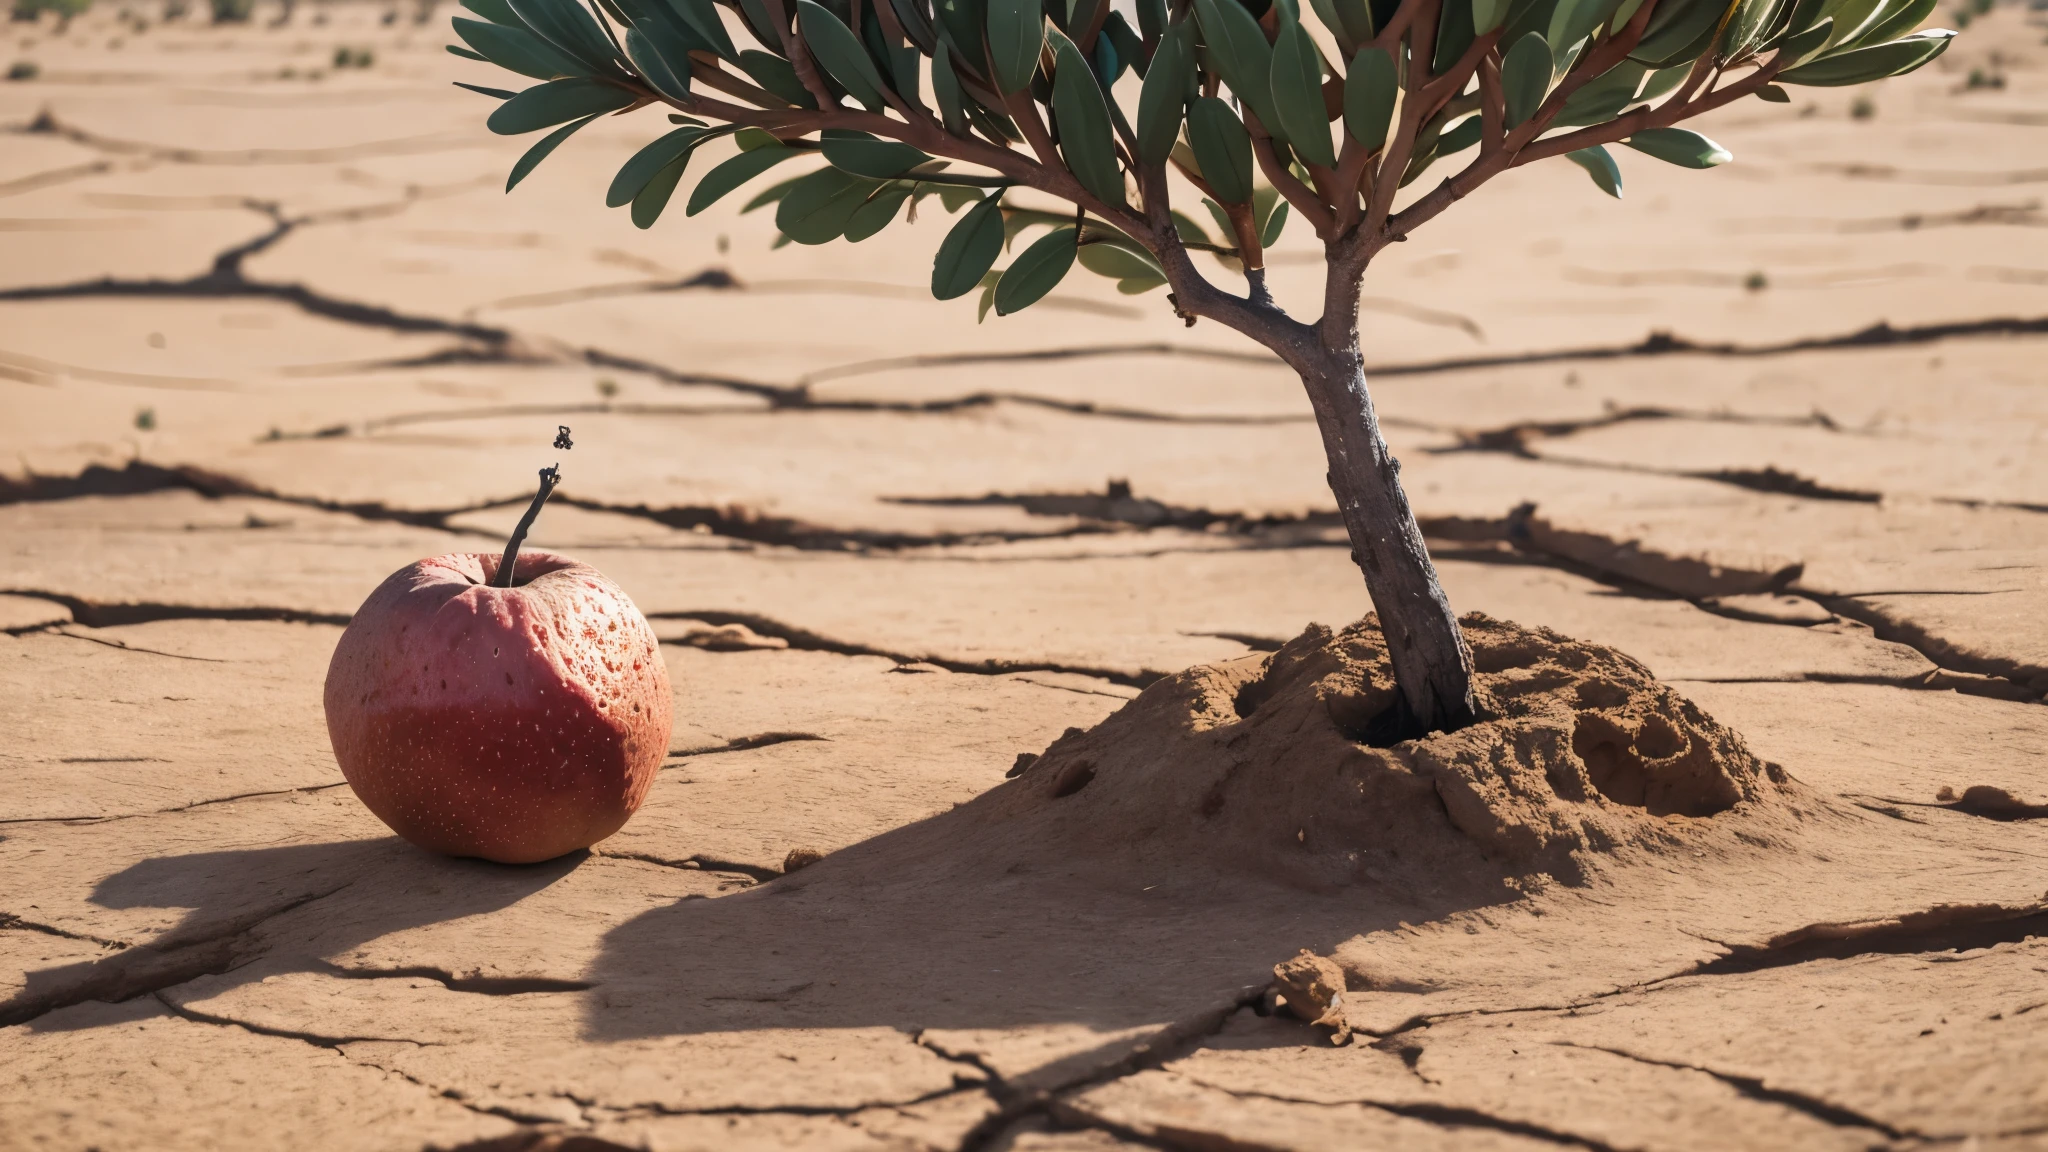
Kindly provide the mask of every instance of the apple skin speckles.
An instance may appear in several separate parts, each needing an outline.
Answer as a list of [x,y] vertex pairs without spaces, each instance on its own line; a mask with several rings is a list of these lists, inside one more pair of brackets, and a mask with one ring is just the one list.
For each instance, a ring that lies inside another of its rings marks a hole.
[[592,567],[560,555],[527,550],[518,557],[515,588],[491,587],[500,561],[495,554],[452,554],[419,561],[385,579],[355,614],[336,647],[325,685],[326,719],[335,755],[356,796],[395,832],[424,849],[509,863],[535,862],[587,847],[617,831],[641,804],[668,747],[674,702],[651,628],[623,590]]

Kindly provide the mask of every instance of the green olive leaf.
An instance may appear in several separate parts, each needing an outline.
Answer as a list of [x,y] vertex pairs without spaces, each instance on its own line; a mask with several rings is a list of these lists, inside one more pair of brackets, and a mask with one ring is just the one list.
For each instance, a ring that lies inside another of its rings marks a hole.
[[848,242],[857,243],[878,233],[892,223],[911,193],[911,185],[901,182],[892,182],[876,191],[852,213],[844,230],[844,237]]
[[1272,104],[1280,122],[1274,135],[1283,137],[1303,160],[1316,166],[1333,167],[1336,161],[1322,94],[1319,53],[1308,31],[1296,21],[1284,21],[1271,57],[1270,76]]
[[657,173],[677,158],[687,155],[707,132],[704,128],[682,127],[662,136],[636,152],[618,171],[607,193],[605,201],[607,207],[617,207],[629,204]]
[[630,91],[606,82],[582,78],[571,78],[552,81],[526,89],[494,110],[485,123],[492,132],[507,135],[527,133],[572,120],[619,110],[635,103],[635,97]]
[[1203,39],[1224,81],[1270,131],[1279,131],[1278,118],[1271,105],[1271,47],[1258,23],[1239,0],[1193,0]]
[[716,166],[699,181],[688,202],[686,215],[693,216],[781,162],[801,154],[800,150],[776,144],[752,148],[728,159]]
[[982,200],[957,221],[942,242],[936,255],[931,286],[934,298],[941,300],[954,299],[976,289],[1001,253],[1005,237],[999,192]]
[[881,111],[886,105],[880,93],[885,86],[874,62],[858,38],[837,16],[813,0],[797,0],[797,21],[804,41],[819,64],[857,100],[871,111]]
[[1383,49],[1368,47],[1359,51],[1352,60],[1345,83],[1344,102],[1344,121],[1348,133],[1370,152],[1381,148],[1386,140],[1398,89],[1396,70],[1392,57]]
[[1146,165],[1163,164],[1170,156],[1179,132],[1193,70],[1193,23],[1185,20],[1165,32],[1151,62],[1141,90],[1136,134],[1138,139],[1140,162]]
[[1218,97],[1205,96],[1196,98],[1189,106],[1187,120],[1188,139],[1202,176],[1217,197],[1226,203],[1245,203],[1252,193],[1252,154],[1249,135],[1244,125],[1227,103]]
[[878,138],[865,132],[842,129],[825,129],[820,134],[822,154],[828,162],[846,172],[873,179],[894,179],[933,159],[930,155],[910,145]]
[[1547,93],[1553,74],[1553,63],[1550,47],[1541,34],[1532,31],[1521,38],[1509,49],[1502,63],[1501,80],[1505,105],[1505,125],[1513,129],[1525,122],[1539,110]]
[[1086,58],[1063,34],[1053,32],[1057,66],[1053,84],[1052,105],[1059,134],[1061,153],[1072,173],[1089,192],[1109,205],[1123,206],[1126,202],[1125,184],[1113,144],[1113,131],[1105,97]]
[[1003,94],[1013,93],[1028,87],[1037,71],[1044,42],[1044,17],[1040,0],[987,0],[987,35],[993,78]]
[[595,120],[600,113],[567,123],[549,134],[525,152],[512,168],[504,190],[508,193],[562,143],[578,130]]
[[1077,229],[1070,225],[1055,230],[1035,242],[1019,255],[1003,273],[994,290],[994,307],[998,315],[1008,315],[1020,311],[1043,298],[1064,278],[1076,260]]
[[1618,199],[1622,198],[1622,179],[1617,165],[1605,148],[1598,145],[1568,153],[1564,157],[1584,169],[1600,189]]
[[1943,52],[1956,34],[1952,30],[1936,29],[1885,44],[1859,48],[1815,60],[1779,74],[1776,78],[1780,83],[1814,86],[1848,86],[1908,73],[1928,63]]
[[826,243],[843,235],[853,214],[880,185],[879,181],[859,177],[828,166],[804,177],[793,185],[777,206],[775,222],[778,230],[797,243],[811,246]]
[[1662,127],[1642,130],[1622,142],[1628,146],[1655,158],[1682,167],[1701,169],[1717,166],[1732,161],[1732,153],[1702,134],[1682,128]]
[[482,56],[508,70],[542,80],[589,75],[594,70],[553,46],[522,26],[505,26],[456,17],[451,22],[458,35]]

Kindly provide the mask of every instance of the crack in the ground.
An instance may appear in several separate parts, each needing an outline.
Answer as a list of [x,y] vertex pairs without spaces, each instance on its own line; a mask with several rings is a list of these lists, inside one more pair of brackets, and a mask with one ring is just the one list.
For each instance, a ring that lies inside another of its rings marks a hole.
[[[188,465],[166,466],[133,459],[119,469],[92,463],[73,476],[30,475],[17,481],[0,474],[0,503],[47,502],[93,495],[124,496],[171,490],[188,490],[210,499],[239,496],[347,515],[369,522],[388,522],[495,540],[501,535],[452,523],[457,517],[526,503],[528,496],[511,496],[440,509],[403,509],[372,501],[339,501],[282,492],[223,473]],[[724,538],[809,551],[897,550],[1047,540],[1114,533],[1127,529],[1117,521],[1086,522],[1034,531],[1003,530],[927,533],[835,528],[791,517],[766,516],[743,506],[655,506],[586,499],[565,493],[554,496],[554,504],[625,516],[684,531],[699,530]],[[81,617],[78,622],[102,627]]]
[[1185,1072],[1177,1072],[1180,1076],[1200,1086],[1238,1098],[1249,1098],[1322,1108],[1357,1106],[1367,1107],[1449,1128],[1475,1128],[1522,1136],[1562,1146],[1584,1148],[1596,1152],[1620,1152],[1616,1147],[1600,1140],[1530,1122],[1499,1116],[1471,1107],[1428,1102],[1390,1101],[1364,1097],[1339,1101],[1319,1100],[1257,1090],[1229,1088]]
[[263,621],[335,625],[347,625],[350,615],[271,606],[215,607],[170,604],[157,602],[99,603],[63,593],[40,589],[4,588],[0,593],[56,603],[71,611],[75,622],[87,627],[100,628],[173,620]]
[[1961,186],[1994,186],[2048,181],[2048,168],[1965,171],[1937,169],[1906,169],[1889,164],[1861,162],[1811,162],[1799,166],[1807,170],[1838,175],[1849,179],[1892,180],[1908,183]]
[[112,155],[133,156],[161,162],[208,166],[253,166],[277,164],[330,164],[355,159],[450,151],[481,146],[478,140],[468,133],[448,133],[325,148],[212,150],[168,146],[104,136],[60,120],[46,107],[29,121],[0,127],[0,133],[54,136],[86,148]]
[[792,517],[768,516],[744,506],[721,507],[694,505],[655,507],[644,504],[620,504],[558,494],[553,502],[588,510],[627,516],[684,531],[702,530],[720,537],[807,551],[881,551],[1026,542],[1107,534],[1124,530],[1114,523],[1083,523],[1042,530],[974,530],[959,532],[918,532],[834,528]]
[[17,195],[76,180],[104,174],[113,170],[115,166],[111,161],[99,160],[40,172],[0,182],[0,197]]
[[[977,497],[896,497],[894,502],[941,505],[1015,505],[1032,514],[1075,518],[1078,523],[1039,533],[910,534],[834,529],[790,518],[762,517],[745,508],[628,506],[561,495],[556,502],[763,544],[836,552],[910,549],[1012,540],[1043,540],[1130,530],[1179,529],[1253,537],[1272,533],[1325,532],[1337,526],[1335,513],[1261,517],[1174,505],[1133,495],[1128,483],[1112,480],[1103,493],[990,494]],[[0,503],[184,489],[212,498],[237,495],[430,529],[497,538],[495,534],[449,524],[452,517],[517,504],[522,496],[439,510],[400,510],[369,502],[346,503],[280,493],[207,469],[131,461],[120,470],[91,464],[73,476],[35,476],[20,482],[0,477]],[[1959,691],[2005,699],[2035,699],[2037,671],[2018,661],[1970,656],[1916,626],[1892,622],[1856,598],[1791,586],[1801,573],[1796,565],[1775,573],[1742,577],[1809,598],[1830,612],[1871,625],[1878,639],[1911,647],[1944,672],[1988,678],[1974,681],[1951,677],[1896,686]],[[1508,541],[1520,555],[1620,587],[1652,588],[1656,594],[1700,602],[1699,598],[1582,561],[1536,539],[1530,527],[1536,508],[1525,504],[1499,519],[1423,518],[1424,535],[1454,541]],[[1163,675],[1150,669],[1136,674],[1031,662],[957,661],[898,653],[835,640],[744,613],[665,613],[670,617],[694,616],[714,625],[740,623],[804,649],[889,657],[900,663],[925,661],[958,672],[1073,671],[1141,689]],[[94,628],[182,617],[345,624],[347,616],[278,607],[205,608],[160,604],[99,605],[67,594],[35,589],[0,589],[63,605],[78,623]],[[1775,469],[1695,474],[1748,488],[1827,499],[1874,500],[1876,495],[1831,489]],[[1529,425],[1511,425],[1496,433],[1468,434],[1511,453],[1527,443]],[[1991,681],[2011,682],[2022,691],[2014,693]]]
[[1802,1092],[1768,1086],[1762,1078],[1739,1075],[1692,1063],[1656,1059],[1615,1047],[1557,1042],[1562,1046],[1598,1051],[1643,1064],[1677,1070],[1701,1073],[1729,1086],[1747,1098],[1781,1105],[1832,1126],[1870,1129],[1894,1140],[1916,1137],[1924,1138],[1922,1134],[1895,1126],[1877,1118]]
[[61,622],[32,629],[52,635],[96,644],[122,651],[188,661],[215,663],[231,663],[236,661],[223,659],[168,652],[126,643],[115,639],[85,635],[71,630]]
[[[94,824],[182,813],[205,807],[248,799],[305,794],[347,786],[347,780],[290,788],[261,790],[199,800],[168,808],[120,814],[43,817],[23,817],[0,819],[0,824]],[[137,762],[154,758],[122,758],[97,759],[87,762]]]
[[441,509],[402,509],[371,501],[348,502],[279,492],[228,474],[193,465],[162,465],[133,458],[118,469],[91,463],[72,475],[29,474],[18,480],[0,474],[0,504],[54,502],[90,496],[130,496],[177,490],[190,491],[208,499],[245,497],[352,516],[368,522],[397,523],[456,534],[497,539],[497,534],[449,524],[456,517],[526,502],[530,497],[512,496]]
[[882,503],[929,507],[1018,507],[1031,516],[1076,518],[1087,521],[1128,525],[1142,529],[1171,528],[1193,531],[1220,529],[1239,535],[1272,528],[1327,527],[1342,526],[1337,512],[1253,516],[1240,512],[1220,512],[1205,508],[1180,506],[1134,495],[1129,481],[1112,479],[1102,493],[989,493],[979,496],[881,496]]
[[1830,218],[1769,218],[1731,222],[1731,230],[1746,233],[1864,233],[1890,231],[1916,231],[1930,228],[1977,225],[2010,226],[2048,226],[2048,219],[2041,215],[2042,202],[2037,199],[2014,204],[1980,203],[1969,209],[1943,212],[1911,212],[1900,215],[1843,220]]
[[382,1036],[337,1036],[257,1024],[233,1018],[200,1011],[167,998],[161,990],[154,990],[149,994],[170,1013],[189,1021],[216,1026],[237,1028],[257,1035],[296,1040],[326,1049],[339,1049],[346,1044],[370,1042],[411,1044],[423,1047],[438,1046],[428,1042],[419,1041],[408,1037]]
[[408,188],[406,197],[396,201],[289,216],[274,202],[250,198],[241,205],[272,220],[271,229],[220,252],[206,271],[181,279],[102,277],[94,280],[0,289],[0,302],[92,298],[267,298],[290,304],[309,314],[336,321],[404,333],[452,335],[505,350],[516,340],[505,329],[397,311],[391,308],[329,296],[303,284],[252,279],[242,269],[245,259],[267,250],[301,227],[395,215],[421,200],[474,187],[473,180],[445,189]]
[[[1423,449],[1427,452],[1496,451],[1538,464],[1586,470],[1706,481],[1764,493],[1809,499],[1872,504],[1881,503],[1885,496],[1882,492],[1833,486],[1778,467],[1699,469],[1663,468],[1645,464],[1529,451],[1525,441],[1520,447],[1486,448],[1464,445],[1440,449]],[[2000,503],[1999,507],[2019,507]],[[1956,499],[1943,502],[1964,503]]]
[[[1021,1120],[1037,1115],[1059,1120],[1065,1107],[1062,1097],[1158,1067],[1190,1051],[1223,1029],[1233,1014],[1258,1002],[1266,990],[1266,984],[1248,985],[1229,1000],[1169,1024],[1113,1060],[1069,1072],[1050,1082],[1032,1085],[1019,1084],[1002,1077],[977,1056],[945,1052],[918,1032],[917,1043],[950,1060],[962,1061],[983,1069],[991,1078],[985,1088],[998,1106],[996,1111],[968,1131],[957,1147],[957,1152],[986,1152]],[[1091,1120],[1083,1119],[1084,1126],[1094,1126]]]
[[777,868],[765,867],[698,854],[680,858],[664,857],[652,853],[610,849],[601,846],[591,849],[594,854],[605,858],[629,860],[671,868],[717,874],[727,874],[742,878],[749,886],[778,879],[786,873]]
[[[861,296],[929,303],[934,301],[928,288],[860,280],[820,278],[742,281],[728,269],[712,265],[688,276],[669,275],[656,279],[615,282],[501,298],[469,309],[468,315],[487,310],[509,310],[551,306],[588,300],[695,290],[772,294]],[[1141,308],[1072,295],[1056,294],[1041,299],[1040,307],[1125,319],[1140,319],[1147,313]]]
[[2048,904],[2012,907],[2001,905],[1939,905],[1884,919],[1841,924],[1813,923],[1782,933],[1761,945],[1732,944],[1694,933],[1687,933],[1724,951],[1724,956],[1630,985],[1621,985],[1561,1003],[1520,1005],[1501,1008],[1476,1008],[1414,1015],[1386,1030],[1356,1029],[1383,1041],[1451,1020],[1472,1017],[1573,1013],[1605,1000],[1628,994],[1654,994],[1675,982],[1689,977],[1731,975],[1808,962],[1867,954],[1908,955],[1985,947],[2048,934]]
[[975,661],[890,650],[853,642],[838,640],[755,613],[692,609],[647,613],[648,619],[686,619],[702,621],[713,626],[740,624],[759,635],[786,640],[790,649],[829,652],[842,655],[883,657],[901,665],[925,662],[950,672],[980,675],[1004,675],[1023,672],[1060,672],[1089,676],[1125,686],[1142,689],[1170,674],[1148,669],[1136,672],[1047,661],[1012,660],[990,657]]
[[1687,421],[1785,427],[1815,427],[1838,433],[1845,430],[1824,412],[1817,410],[1806,416],[1780,416],[1745,414],[1728,411],[1697,411],[1660,406],[1635,406],[1624,408],[1610,405],[1609,410],[1597,416],[1555,420],[1523,420],[1488,429],[1452,429],[1460,441],[1456,447],[1436,450],[1442,452],[1469,451],[1501,452],[1533,458],[1530,445],[1538,440],[1560,438],[1625,424],[1660,421]]
[[1680,355],[1698,355],[1733,358],[1769,357],[1804,352],[1925,344],[1956,338],[2019,336],[2048,334],[2048,318],[1995,317],[1980,320],[1943,322],[1897,327],[1883,321],[1852,332],[1833,336],[1809,337],[1770,343],[1700,342],[1666,332],[1654,332],[1637,344],[1583,347],[1514,354],[1452,358],[1368,368],[1367,375],[1383,377],[1433,374],[1481,368],[1522,366],[1577,361],[1598,361]]
[[720,744],[696,746],[671,750],[666,753],[664,767],[671,766],[667,763],[694,757],[752,750],[792,742],[828,742],[828,737],[807,732],[778,730],[737,737]]
[[[354,435],[369,435],[413,425],[525,416],[563,417],[581,415],[667,416],[693,418],[760,415],[767,412],[902,415],[948,415],[1006,404],[1041,408],[1066,414],[1136,422],[1183,425],[1248,427],[1313,423],[1311,413],[1186,413],[1103,404],[1024,392],[986,390],[926,400],[836,399],[808,398],[770,405],[669,405],[622,402],[540,403],[423,411],[299,431],[276,430],[257,441],[264,442],[339,438]],[[1410,422],[1388,417],[1382,422],[1393,426]]]
[[1942,905],[1881,920],[1834,924],[1821,923],[1804,926],[1756,945],[1722,945],[1728,954],[1654,983],[1691,976],[1739,974],[1827,959],[1844,959],[1867,955],[1901,955],[1972,950],[2048,935],[2048,905],[2011,906],[1985,903],[1981,905]]
[[0,931],[9,930],[32,931],[64,939],[93,944],[107,949],[118,950],[132,947],[130,942],[76,932],[52,925],[29,920],[14,914],[0,912]]
[[379,968],[346,966],[322,961],[321,970],[336,978],[356,980],[399,979],[425,979],[435,981],[451,991],[492,996],[508,996],[538,993],[570,993],[590,990],[598,986],[597,982],[531,976],[521,977],[489,976],[479,973],[459,974],[443,968],[422,965]]
[[2041,694],[2037,686],[2044,678],[2043,670],[2018,659],[1979,655],[1961,650],[1954,644],[1910,620],[1889,616],[1865,601],[1875,594],[1838,595],[1815,591],[1800,590],[1799,594],[1805,595],[1831,612],[1869,626],[1876,639],[1912,648],[1940,668],[2009,681],[2025,689],[2037,700]]
[[1681,676],[1667,678],[1672,683],[1748,684],[1783,683],[1803,683],[1884,686],[1919,691],[1947,692],[2012,702],[2041,703],[2042,696],[2028,687],[2006,679],[1936,668],[1922,674],[1897,676],[1819,672],[1808,672],[1771,676],[1740,676],[1718,677]]
[[307,894],[269,908],[230,919],[203,936],[182,940],[175,932],[161,941],[127,948],[110,956],[75,967],[85,969],[79,978],[64,987],[33,995],[25,991],[0,1003],[0,1028],[32,1021],[52,1011],[93,1000],[116,1002],[159,991],[203,976],[224,973],[253,958],[244,954],[250,933],[265,922],[345,889],[352,881],[322,892]]
[[[1282,366],[1270,353],[1150,342],[1110,344],[1003,352],[943,354],[870,360],[816,370],[789,386],[680,370],[596,348],[572,350],[521,340],[510,329],[423,315],[328,296],[302,284],[253,280],[242,271],[242,261],[305,225],[400,211],[425,193],[413,187],[402,201],[287,218],[275,203],[250,199],[243,204],[272,218],[272,230],[222,252],[209,270],[181,280],[116,278],[0,290],[0,301],[106,297],[271,298],[326,319],[406,333],[439,333],[461,337],[466,344],[423,356],[371,361],[342,366],[343,370],[371,370],[449,364],[542,364],[571,362],[643,374],[667,384],[716,386],[768,401],[772,409],[942,412],[1004,400],[1088,414],[1152,419],[1160,415],[1021,395],[982,393],[950,400],[911,402],[819,400],[809,392],[813,383],[885,371],[1012,362],[1043,362],[1111,356],[1150,355]],[[1371,376],[1402,376],[1519,365],[1687,354],[1739,357],[1772,356],[1805,351],[1919,344],[1948,339],[2048,333],[2048,318],[2004,317],[1897,327],[1884,322],[1847,334],[1753,345],[1696,341],[1658,331],[1635,344],[1458,358],[1374,367]],[[23,131],[70,132],[45,116]]]

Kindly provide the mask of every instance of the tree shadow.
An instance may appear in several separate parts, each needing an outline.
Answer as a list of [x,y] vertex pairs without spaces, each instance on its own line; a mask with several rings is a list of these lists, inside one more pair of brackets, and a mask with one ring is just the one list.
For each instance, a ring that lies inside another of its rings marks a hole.
[[608,932],[589,975],[605,992],[587,1002],[583,1034],[595,1041],[752,1030],[886,1027],[908,1032],[1074,1025],[1102,1034],[1178,1021],[1263,990],[1275,963],[1306,947],[1324,953],[1351,936],[1435,918],[1494,899],[1475,891],[1444,894],[1429,904],[1379,885],[1313,886],[1205,860],[1178,845],[1089,843],[1045,835],[1045,826],[999,827],[977,817],[982,800],[856,844],[800,871],[747,891],[715,899],[690,898],[641,914]]
[[[309,904],[320,908],[317,931],[324,952],[339,952],[388,934],[502,909],[560,880],[591,855],[586,850],[535,865],[506,865],[434,855],[394,837],[158,856],[141,861],[102,880],[93,891],[91,902],[107,909],[188,908],[178,925],[150,941],[95,959],[28,972],[22,992],[0,1006],[0,1026],[31,1021],[38,1030],[64,1030],[65,1024],[44,1019],[41,1014],[88,1000],[121,1001],[202,976],[232,972],[271,950],[259,930],[275,919]],[[327,897],[355,886],[381,894],[379,899],[317,904]]]

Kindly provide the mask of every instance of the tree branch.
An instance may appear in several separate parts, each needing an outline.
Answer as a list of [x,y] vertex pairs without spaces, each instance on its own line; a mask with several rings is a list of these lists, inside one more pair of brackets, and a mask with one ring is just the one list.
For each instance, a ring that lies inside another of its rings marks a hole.
[[1300,182],[1279,158],[1270,135],[1250,108],[1246,107],[1242,112],[1244,122],[1249,131],[1253,152],[1261,171],[1272,185],[1314,228],[1318,236],[1326,240],[1333,236],[1335,222],[1332,210],[1316,192]]
[[1480,156],[1485,159],[1503,150],[1505,109],[1499,66],[1490,55],[1481,60],[1479,67],[1480,109],[1482,124]]
[[1212,319],[1243,334],[1275,352],[1298,371],[1316,362],[1319,347],[1314,328],[1293,319],[1272,303],[1233,296],[1211,285],[1194,267],[1183,245],[1174,237],[1166,240],[1156,252],[1174,293],[1175,305],[1182,314]]
[[810,55],[807,47],[795,33],[783,0],[764,0],[765,6],[781,40],[786,58],[790,61],[799,80],[818,103],[820,109],[829,109],[837,105]]
[[1755,92],[1771,82],[1782,69],[1775,59],[1770,65],[1759,68],[1749,76],[1682,105],[1670,102],[1658,108],[1639,108],[1611,122],[1587,127],[1563,136],[1545,139],[1521,151],[1511,166],[1518,166],[1596,145],[1617,142],[1646,129],[1668,126],[1718,108]]
[[[1409,0],[1401,9],[1408,14],[1412,31],[1404,95],[1394,138],[1382,151],[1381,160],[1373,171],[1373,192],[1359,243],[1371,245],[1385,242],[1378,239],[1390,214],[1401,176],[1409,161],[1415,138],[1426,116],[1420,95],[1427,83],[1427,63],[1433,54],[1435,29],[1442,0]],[[1398,22],[1398,17],[1388,25],[1390,33]]]
[[691,79],[713,89],[768,109],[778,109],[795,107],[782,98],[744,81],[723,70],[717,58],[706,52],[690,52]]

